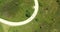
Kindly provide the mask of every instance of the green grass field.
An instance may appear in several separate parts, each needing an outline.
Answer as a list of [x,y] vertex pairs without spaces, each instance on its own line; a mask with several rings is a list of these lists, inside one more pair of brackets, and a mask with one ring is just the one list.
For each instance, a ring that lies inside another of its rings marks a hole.
[[[25,25],[21,26],[13,27],[0,23],[0,32],[60,32],[60,0],[38,0],[39,4],[39,10],[37,15],[34,20],[31,20],[33,21]],[[34,1],[32,0],[0,0],[0,18],[3,18],[7,20],[15,22],[18,21],[22,21],[28,19],[30,17],[34,10],[32,7],[34,6]]]
[[[31,0],[9,0],[9,1],[5,0],[4,4],[3,1],[1,0],[1,5],[0,5],[0,14],[1,15],[0,18],[6,19],[6,20],[9,20],[9,21],[22,21],[25,20],[30,17],[34,10],[33,7],[34,6],[34,1],[31,1]],[[7,1],[7,3],[5,3]],[[9,2],[9,1],[11,1]]]

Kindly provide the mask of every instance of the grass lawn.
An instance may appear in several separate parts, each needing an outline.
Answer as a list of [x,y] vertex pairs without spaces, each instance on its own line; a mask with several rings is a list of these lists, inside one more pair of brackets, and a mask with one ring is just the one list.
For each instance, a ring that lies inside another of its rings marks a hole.
[[[39,11],[37,15],[34,20],[31,20],[33,21],[25,25],[21,26],[13,27],[0,23],[0,32],[60,32],[60,0],[38,0],[39,4]],[[32,0],[0,0],[0,18],[3,18],[7,20],[15,22],[16,21],[21,21],[25,20],[30,17],[34,10],[32,7],[34,6],[34,1]]]
[[[25,20],[30,17],[34,10],[33,8],[34,4],[34,1],[30,0],[11,0],[7,1],[7,0],[4,2],[4,4],[2,0],[1,0],[0,11],[0,18],[6,19],[7,20],[16,22],[17,21],[21,21]],[[6,1],[8,2],[6,3],[5,4]]]

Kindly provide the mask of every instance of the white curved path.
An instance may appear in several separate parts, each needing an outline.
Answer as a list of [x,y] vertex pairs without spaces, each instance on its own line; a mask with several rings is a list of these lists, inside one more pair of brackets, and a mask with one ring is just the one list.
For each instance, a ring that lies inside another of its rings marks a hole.
[[19,26],[24,25],[30,22],[34,19],[38,12],[38,0],[34,0],[35,3],[33,15],[32,13],[31,18],[30,16],[27,20],[19,22],[12,22],[5,20],[1,18],[0,17],[0,22],[7,25],[12,26]]

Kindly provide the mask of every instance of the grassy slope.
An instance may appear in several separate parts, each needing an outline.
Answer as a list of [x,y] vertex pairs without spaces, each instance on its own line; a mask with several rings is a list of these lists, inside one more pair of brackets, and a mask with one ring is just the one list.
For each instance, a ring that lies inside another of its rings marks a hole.
[[[57,0],[39,0],[39,7],[40,5],[39,11],[35,19],[31,22],[23,26],[13,27],[12,27],[2,24],[3,28],[5,32],[60,32],[60,24],[59,26],[60,22],[60,10],[59,12],[60,8],[59,1],[57,3]],[[2,29],[1,27],[0,31]]]

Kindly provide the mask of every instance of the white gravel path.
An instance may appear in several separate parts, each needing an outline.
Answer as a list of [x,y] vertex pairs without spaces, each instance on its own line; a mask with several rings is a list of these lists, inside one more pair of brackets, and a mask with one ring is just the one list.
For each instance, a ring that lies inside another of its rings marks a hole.
[[38,12],[39,4],[38,5],[38,0],[34,0],[35,3],[33,15],[32,13],[31,18],[30,16],[27,20],[18,22],[13,22],[5,20],[1,18],[0,17],[0,22],[7,25],[12,26],[19,26],[24,25],[30,22],[34,19]]

